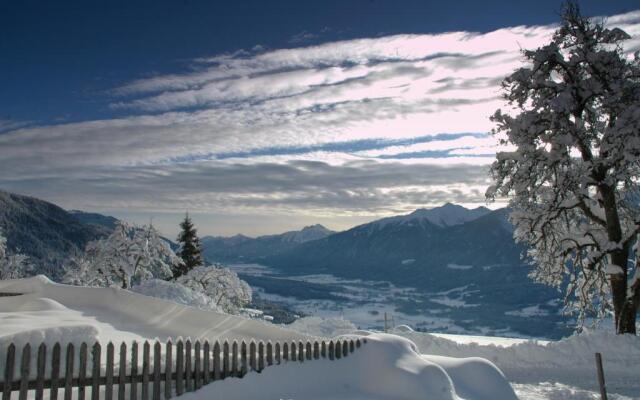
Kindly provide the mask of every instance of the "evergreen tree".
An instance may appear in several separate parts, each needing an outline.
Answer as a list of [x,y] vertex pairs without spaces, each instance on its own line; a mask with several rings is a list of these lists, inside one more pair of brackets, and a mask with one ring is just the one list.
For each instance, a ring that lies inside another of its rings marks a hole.
[[178,242],[181,246],[177,255],[182,259],[183,263],[174,267],[174,278],[181,276],[186,274],[194,268],[198,266],[203,265],[202,252],[200,241],[197,235],[197,232],[187,212],[184,219],[181,223],[180,226],[182,230],[177,239]]

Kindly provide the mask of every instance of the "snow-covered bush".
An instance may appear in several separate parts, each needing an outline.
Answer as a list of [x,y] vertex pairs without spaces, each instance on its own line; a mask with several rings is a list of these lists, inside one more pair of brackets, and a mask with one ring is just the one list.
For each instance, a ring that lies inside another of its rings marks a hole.
[[152,297],[164,299],[172,301],[181,304],[205,310],[221,311],[212,298],[205,294],[187,287],[179,283],[175,282],[166,281],[158,279],[150,279],[144,281],[137,285],[132,287],[131,291]]
[[114,230],[108,237],[91,242],[86,246],[85,254],[71,259],[66,267],[64,282],[93,286],[108,286],[117,285],[126,289],[139,282],[152,278],[169,279],[172,275],[172,265],[180,262],[167,243],[159,235],[158,231],[151,225],[140,227],[119,221]]
[[186,274],[178,278],[177,282],[191,289],[205,294],[212,298],[215,305],[219,307],[224,311],[230,313],[238,313],[240,309],[251,302],[252,296],[252,291],[249,285],[244,281],[239,278],[237,274],[229,269],[218,266],[200,266],[193,269]]
[[0,280],[9,279],[15,279],[24,277],[28,274],[30,267],[28,261],[28,257],[22,254],[8,254],[6,246],[6,239],[1,229],[0,231]]
[[341,318],[323,318],[313,316],[315,317],[303,317],[286,326],[287,328],[304,334],[323,337],[332,337],[351,333],[357,330],[357,328],[351,321]]

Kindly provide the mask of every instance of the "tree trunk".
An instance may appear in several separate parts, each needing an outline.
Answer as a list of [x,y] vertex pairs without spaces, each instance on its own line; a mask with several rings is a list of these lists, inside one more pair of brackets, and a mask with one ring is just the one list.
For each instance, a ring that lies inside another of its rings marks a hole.
[[610,283],[612,296],[612,300],[614,308],[614,321],[617,334],[631,333],[635,333],[635,309],[632,310],[633,301],[630,305],[627,296],[627,262],[629,250],[628,246],[624,246],[623,249],[612,252],[610,256],[610,263],[619,266],[623,272],[618,274],[612,274],[610,277]]
[[[621,273],[610,275],[610,282],[614,312],[614,320],[617,334],[631,333],[635,334],[635,321],[636,315],[632,300],[629,304],[627,296],[627,278],[628,260],[630,249],[629,244],[624,244],[622,248],[612,251],[609,259],[610,263],[621,268]],[[614,243],[621,243],[622,237],[622,229],[618,212],[615,194],[614,190],[608,185],[602,184],[597,187],[602,197],[602,205],[605,211],[607,234],[610,241]],[[598,179],[604,175],[601,170],[598,174]]]
[[[637,314],[640,309],[640,280],[635,280],[628,289],[629,293],[620,315],[620,328],[617,333],[630,333],[637,334],[636,329],[636,322]],[[636,269],[640,268],[640,258],[636,254]]]
[[617,326],[617,334],[623,334],[627,333],[636,335],[636,322],[637,308],[632,299],[630,299],[625,302],[623,307],[620,313],[619,322]]

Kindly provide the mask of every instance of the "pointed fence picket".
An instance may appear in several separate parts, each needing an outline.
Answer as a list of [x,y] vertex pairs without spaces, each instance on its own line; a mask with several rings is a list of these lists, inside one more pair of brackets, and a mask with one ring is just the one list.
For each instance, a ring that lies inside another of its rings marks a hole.
[[[31,344],[26,344],[19,352],[15,344],[10,344],[0,356],[0,362],[4,362],[4,373],[0,382],[1,400],[12,400],[12,392],[18,392],[18,400],[27,400],[29,391],[34,391],[34,400],[43,400],[47,389],[50,400],[58,400],[60,392],[64,392],[63,400],[113,400],[117,385],[117,400],[125,400],[128,386],[130,400],[164,400],[198,389],[205,385],[229,377],[242,377],[251,371],[260,372],[266,367],[295,361],[300,363],[319,359],[338,360],[359,349],[367,339],[351,340],[282,342],[242,341],[207,342],[178,340],[175,345],[169,340],[163,345],[156,340],[152,345],[146,341],[142,344],[142,354],[139,359],[138,342],[132,342],[128,353],[126,343],[121,343],[116,361],[116,346],[109,341],[103,365],[103,346],[99,343],[67,344],[62,358],[63,346],[56,342],[50,350],[44,342],[33,350]],[[87,387],[91,388],[90,399],[86,399]],[[35,366],[31,361],[33,351],[35,359]]]

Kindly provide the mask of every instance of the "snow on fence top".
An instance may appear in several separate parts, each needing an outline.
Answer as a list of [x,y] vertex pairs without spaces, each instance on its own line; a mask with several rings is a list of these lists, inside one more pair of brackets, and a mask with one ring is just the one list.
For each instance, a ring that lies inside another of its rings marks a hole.
[[[126,342],[119,346],[119,356],[115,358],[116,347],[110,341],[106,347],[106,361],[102,362],[102,345],[97,341],[89,351],[87,343],[80,344],[77,354],[73,343],[68,344],[63,352],[59,342],[48,348],[43,342],[33,354],[28,342],[17,356],[15,344],[9,345],[5,354],[0,354],[0,359],[5,361],[4,378],[0,383],[1,400],[11,400],[13,391],[18,391],[20,400],[26,399],[29,390],[35,390],[35,400],[43,400],[45,389],[49,389],[49,400],[56,400],[60,391],[64,390],[64,400],[71,400],[73,393],[77,387],[77,400],[85,400],[85,389],[90,386],[90,400],[100,400],[100,389],[104,387],[104,400],[113,400],[116,385],[118,400],[131,399],[152,400],[169,399],[197,389],[212,382],[230,377],[242,378],[251,371],[261,372],[266,367],[287,362],[301,362],[321,359],[338,360],[347,356],[366,343],[366,339],[325,341],[269,342],[214,342],[212,347],[208,341],[204,343],[178,340],[175,346],[169,341],[163,345],[157,340],[153,346],[153,357],[150,343],[146,340],[142,347],[142,354],[139,358],[137,341],[131,344],[129,360]],[[88,364],[88,351],[92,353]]]

